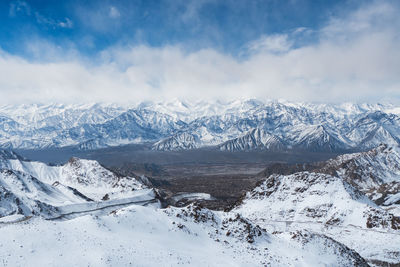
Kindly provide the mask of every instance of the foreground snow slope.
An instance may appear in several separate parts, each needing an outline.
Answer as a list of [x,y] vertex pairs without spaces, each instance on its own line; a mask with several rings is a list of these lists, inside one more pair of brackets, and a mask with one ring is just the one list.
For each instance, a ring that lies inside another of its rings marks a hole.
[[279,238],[273,236],[242,218],[225,214],[219,214],[193,207],[162,210],[138,206],[130,206],[102,216],[84,216],[67,221],[55,222],[34,218],[21,223],[0,225],[0,242],[1,260],[4,266],[19,266],[28,264],[34,266],[173,266],[181,265],[188,266],[353,266],[366,266],[365,262],[358,254],[344,246],[326,237],[299,231],[294,239],[290,234]]

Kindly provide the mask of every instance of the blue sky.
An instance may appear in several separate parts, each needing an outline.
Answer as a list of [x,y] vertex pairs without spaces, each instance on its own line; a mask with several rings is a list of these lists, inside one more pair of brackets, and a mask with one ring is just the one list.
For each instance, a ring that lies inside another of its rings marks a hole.
[[154,47],[177,44],[182,45],[187,49],[193,50],[211,47],[237,56],[247,43],[264,35],[289,32],[301,27],[317,30],[326,23],[329,17],[358,7],[362,1],[334,1],[324,0],[302,1],[248,0],[215,1],[211,0],[168,0],[119,1],[115,0],[95,1],[85,1],[71,0],[67,1],[41,0],[19,1],[1,1],[0,45],[2,49],[13,54],[18,54],[26,57],[33,56],[25,44],[33,39],[42,39],[67,49],[73,47],[83,54],[91,56],[103,50],[116,45],[133,45],[144,44]]
[[297,101],[375,101],[398,100],[400,96],[399,49],[399,1],[393,1],[263,0],[225,0],[126,1],[108,0],[102,1],[76,0],[56,1],[52,0],[0,1],[0,68],[13,73],[0,79],[0,92],[8,95],[11,102],[33,102],[116,101],[123,96],[126,101],[173,97],[192,98],[235,98],[239,97],[282,98]]

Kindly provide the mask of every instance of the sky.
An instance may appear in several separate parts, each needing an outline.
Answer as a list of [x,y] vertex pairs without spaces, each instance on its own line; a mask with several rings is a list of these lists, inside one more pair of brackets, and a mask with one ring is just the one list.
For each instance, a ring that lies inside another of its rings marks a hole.
[[260,99],[284,99],[292,101],[321,102],[400,102],[400,1],[322,0],[140,0],[67,0],[63,1],[45,0],[1,0],[0,5],[0,104],[21,103],[121,102],[125,103],[153,100],[161,101],[179,98],[192,100],[253,98]]

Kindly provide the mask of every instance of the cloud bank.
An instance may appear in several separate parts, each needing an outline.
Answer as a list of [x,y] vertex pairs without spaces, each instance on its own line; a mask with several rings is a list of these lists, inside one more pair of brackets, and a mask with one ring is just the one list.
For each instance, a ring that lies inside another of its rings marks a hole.
[[[352,101],[400,101],[400,19],[397,15],[400,9],[389,2],[376,2],[338,17],[331,17],[325,25],[318,29],[309,29],[299,28],[285,33],[263,36],[249,43],[243,49],[242,57],[234,56],[212,48],[188,51],[183,44],[160,47],[150,47],[145,45],[112,47],[102,51],[97,60],[86,60],[76,51],[61,51],[47,43],[46,49],[56,54],[46,61],[31,61],[0,51],[0,83],[1,103],[54,102],[136,102],[144,100],[160,100],[174,98],[199,99],[270,98],[274,99],[281,98],[294,101],[320,101],[329,102]],[[110,9],[110,16],[116,18],[120,16],[118,10]],[[315,39],[311,42],[304,42],[311,34]]]

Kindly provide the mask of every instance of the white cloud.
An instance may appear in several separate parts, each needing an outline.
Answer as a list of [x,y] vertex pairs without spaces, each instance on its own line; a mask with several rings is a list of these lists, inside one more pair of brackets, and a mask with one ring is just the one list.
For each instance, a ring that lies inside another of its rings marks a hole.
[[73,27],[73,23],[72,22],[69,18],[65,18],[65,21],[61,21],[57,22],[57,25],[63,28],[71,28]]
[[274,34],[276,35],[264,36],[259,39],[254,41],[249,44],[248,48],[250,51],[259,53],[262,52],[273,52],[271,53],[287,52],[292,47],[292,43],[289,39],[289,36],[286,34]]
[[[68,18],[64,18],[66,19],[64,21],[60,20],[56,20],[49,17],[47,17],[36,11],[34,13],[37,23],[42,24],[49,25],[53,27],[70,28],[74,27],[73,26],[73,22]],[[9,15],[10,17],[14,17],[18,15],[19,14],[23,14],[29,16],[31,15],[31,9],[30,5],[26,2],[22,1],[14,1],[10,3],[9,11]]]
[[109,10],[109,16],[112,18],[119,18],[121,15],[119,11],[116,7],[112,6],[111,6]]
[[[178,46],[168,46],[161,48],[153,48],[146,46],[137,46],[129,48],[114,47],[103,52],[98,62],[92,63],[73,55],[62,61],[46,63],[31,62],[0,52],[0,91],[3,102],[81,102],[85,101],[134,102],[147,99],[157,99],[181,97],[191,99],[252,97],[261,98],[283,98],[296,101],[374,101],[386,100],[400,101],[400,41],[397,32],[397,26],[400,20],[391,9],[387,9],[381,6],[387,4],[375,3],[373,7],[369,6],[340,18],[332,18],[328,24],[319,31],[319,42],[294,48],[291,34],[266,36],[249,44],[250,54],[245,60],[239,60],[231,56],[211,49],[189,52]],[[387,23],[372,23],[377,16],[384,16]],[[379,14],[367,10],[381,10]],[[296,35],[307,31],[294,31]]]
[[49,17],[46,17],[39,13],[40,12],[35,12],[35,15],[37,23],[47,25],[56,28],[56,27],[65,28],[71,28],[73,27],[73,23],[69,18],[65,18],[65,20],[64,21],[60,20],[55,20]]
[[66,40],[63,42],[63,46],[57,45],[45,39],[43,39],[37,36],[29,36],[29,39],[27,41],[23,42],[24,46],[24,50],[26,54],[29,54],[32,59],[36,61],[45,62],[50,62],[54,63],[59,62],[63,62],[67,59],[72,59],[77,60],[81,57],[79,53],[75,48],[75,44]]
[[9,11],[9,15],[10,17],[14,17],[18,14],[25,14],[29,16],[31,12],[30,7],[26,2],[22,1],[14,1],[10,3]]
[[90,32],[103,33],[115,33],[116,29],[121,22],[121,13],[119,9],[115,6],[101,5],[92,6],[89,11],[85,5],[76,5],[73,10],[76,20],[78,20],[81,28],[87,30],[90,34]]

